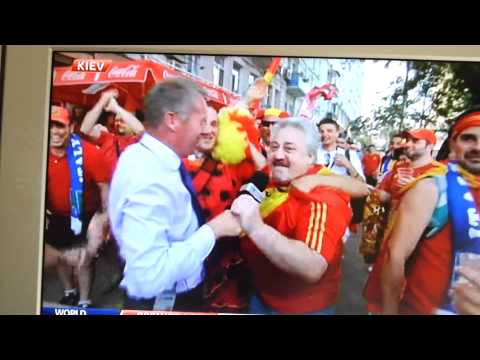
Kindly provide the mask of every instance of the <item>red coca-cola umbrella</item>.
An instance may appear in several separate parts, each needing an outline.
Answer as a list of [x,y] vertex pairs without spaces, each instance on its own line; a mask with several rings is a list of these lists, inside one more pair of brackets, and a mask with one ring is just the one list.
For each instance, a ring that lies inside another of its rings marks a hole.
[[205,91],[207,103],[218,110],[223,107],[234,104],[240,99],[240,96],[223,88],[214,85],[198,77],[191,74],[172,67],[170,67],[157,63],[152,63],[152,69],[155,74],[156,78],[162,79],[174,78],[176,77],[188,79],[194,82]]
[[238,101],[238,96],[221,88],[217,87],[187,73],[170,66],[157,63],[147,60],[131,61],[113,62],[109,70],[105,72],[80,72],[72,71],[71,67],[54,67],[53,78],[52,101],[57,102],[68,102],[89,107],[93,106],[98,100],[102,92],[109,88],[115,88],[119,90],[119,102],[129,110],[143,109],[143,99],[148,92],[157,82],[173,77],[187,78],[195,82],[206,91],[206,96],[208,103],[218,109]]

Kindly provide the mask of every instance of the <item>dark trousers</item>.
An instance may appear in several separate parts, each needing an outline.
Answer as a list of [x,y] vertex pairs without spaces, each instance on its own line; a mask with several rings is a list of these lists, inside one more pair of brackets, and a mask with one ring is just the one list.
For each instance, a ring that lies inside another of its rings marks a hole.
[[[186,292],[182,293],[176,295],[173,311],[184,312],[201,312],[205,311],[203,303],[203,284],[200,284],[195,288]],[[125,310],[145,310],[147,311],[152,310],[155,302],[155,298],[145,299],[136,299],[129,297],[124,291],[124,306],[123,306]]]

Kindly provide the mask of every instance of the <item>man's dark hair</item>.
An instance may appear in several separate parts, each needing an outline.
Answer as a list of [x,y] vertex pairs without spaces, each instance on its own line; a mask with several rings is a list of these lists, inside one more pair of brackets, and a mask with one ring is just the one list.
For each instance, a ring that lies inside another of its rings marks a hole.
[[339,125],[336,121],[329,117],[326,117],[319,122],[318,127],[325,124],[331,124],[335,126],[337,131],[341,130]]
[[145,99],[144,106],[145,124],[153,126],[158,126],[163,120],[165,113],[170,112],[178,113],[182,118],[186,118],[190,113],[195,102],[199,97],[204,96],[204,91],[199,88],[196,84],[191,81],[183,79],[174,79],[161,82],[151,89]]

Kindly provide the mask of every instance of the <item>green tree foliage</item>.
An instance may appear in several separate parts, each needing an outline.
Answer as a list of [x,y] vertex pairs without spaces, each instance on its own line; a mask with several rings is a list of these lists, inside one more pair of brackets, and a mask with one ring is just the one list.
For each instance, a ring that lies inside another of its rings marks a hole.
[[400,76],[391,85],[382,103],[374,112],[374,118],[357,119],[349,130],[358,137],[363,137],[375,134],[375,129],[381,129],[381,135],[388,139],[392,134],[408,128],[428,127],[440,131],[447,132],[451,122],[457,114],[474,104],[480,104],[480,63],[425,61],[407,61],[406,66],[406,76]]

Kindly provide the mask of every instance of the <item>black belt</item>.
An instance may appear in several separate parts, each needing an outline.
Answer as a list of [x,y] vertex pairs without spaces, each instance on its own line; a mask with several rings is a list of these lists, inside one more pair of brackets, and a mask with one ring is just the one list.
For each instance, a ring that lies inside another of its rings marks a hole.
[[[186,312],[200,312],[205,311],[203,300],[203,282],[195,288],[185,292],[176,295],[173,311]],[[128,296],[126,292],[124,292],[124,309],[129,310],[152,310],[155,302],[155,298],[141,299],[136,299]]]

